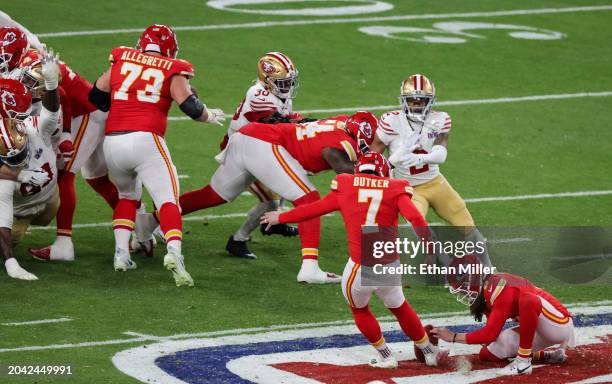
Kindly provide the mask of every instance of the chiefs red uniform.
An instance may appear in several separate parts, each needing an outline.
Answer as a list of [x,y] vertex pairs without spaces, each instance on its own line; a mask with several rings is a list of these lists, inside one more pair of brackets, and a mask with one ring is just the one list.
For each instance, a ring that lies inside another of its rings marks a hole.
[[355,139],[348,135],[342,126],[348,117],[344,116],[331,118],[303,124],[288,123],[274,124],[251,123],[240,129],[242,134],[284,147],[302,166],[308,172],[315,173],[331,169],[329,164],[321,155],[321,151],[325,148],[336,148],[346,153],[352,161],[357,161],[358,148]]
[[280,215],[279,219],[280,223],[298,222],[307,217],[320,216],[333,211],[340,211],[345,223],[351,259],[357,264],[361,264],[362,241],[362,226],[377,225],[381,227],[396,227],[398,223],[398,214],[401,213],[416,228],[427,228],[427,223],[411,202],[412,189],[406,180],[385,178],[374,175],[360,173],[355,175],[345,174],[340,174],[332,181],[331,192],[321,200],[315,203],[299,207]]
[[519,307],[521,296],[528,294],[533,294],[546,301],[557,311],[562,315],[562,317],[554,315],[543,306],[541,311],[544,316],[553,321],[561,324],[569,321],[571,315],[567,309],[553,296],[542,289],[535,286],[526,279],[518,276],[507,273],[497,273],[489,277],[485,283],[483,291],[487,306],[485,313],[487,316],[487,323],[485,327],[476,331],[466,334],[466,342],[469,344],[484,344],[495,340],[502,330],[507,319],[519,319]]
[[121,47],[113,49],[110,56],[111,68],[110,80],[111,84],[111,99],[112,107],[109,113],[106,125],[106,133],[138,131],[151,132],[163,137],[167,126],[167,116],[172,100],[170,89],[171,78],[176,75],[182,75],[189,78],[193,77],[194,71],[192,65],[187,61],[165,57],[150,55],[133,48]]
[[70,103],[72,117],[78,117],[94,111],[97,109],[94,105],[89,102],[88,97],[89,93],[93,87],[92,84],[78,74],[72,71],[69,66],[62,62],[59,67],[60,69],[61,79],[60,86],[63,88],[67,95]]

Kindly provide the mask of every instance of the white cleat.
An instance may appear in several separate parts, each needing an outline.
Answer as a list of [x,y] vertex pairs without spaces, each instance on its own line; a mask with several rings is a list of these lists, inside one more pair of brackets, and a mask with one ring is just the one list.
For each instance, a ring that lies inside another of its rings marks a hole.
[[303,267],[298,274],[297,281],[301,283],[317,284],[340,283],[341,281],[341,276],[333,273],[325,272],[320,269],[314,270],[305,270]]
[[130,250],[136,252],[141,251],[148,257],[153,257],[153,251],[157,243],[153,233],[156,225],[157,225],[153,215],[150,213],[143,212],[145,213],[137,213],[134,232],[130,242]]
[[391,356],[387,358],[381,358],[381,357],[374,359],[371,360],[368,364],[370,367],[384,369],[396,369],[398,366],[398,362],[394,356]]
[[528,375],[532,373],[532,369],[531,358],[526,358],[528,359],[517,357],[512,362],[502,369],[497,371],[496,374],[498,376],[505,376],[524,375]]
[[5,265],[8,275],[12,278],[22,280],[31,281],[38,280],[37,276],[27,271],[20,266],[14,257],[5,261]]
[[75,260],[74,247],[71,238],[63,236],[58,236],[55,242],[49,246],[41,248],[29,248],[28,250],[34,259],[42,261],[64,261],[71,262]]
[[170,252],[165,255],[164,260],[164,267],[172,272],[177,287],[185,286],[194,287],[194,282],[192,278],[185,268],[183,256]]
[[437,346],[432,345],[427,347],[422,350],[424,354],[425,362],[427,366],[438,366],[440,362],[448,358],[449,350],[444,348],[441,348]]
[[117,249],[114,256],[114,267],[115,271],[124,271],[130,270],[138,268],[137,267],[136,263],[131,260],[130,256],[128,251],[120,249]]

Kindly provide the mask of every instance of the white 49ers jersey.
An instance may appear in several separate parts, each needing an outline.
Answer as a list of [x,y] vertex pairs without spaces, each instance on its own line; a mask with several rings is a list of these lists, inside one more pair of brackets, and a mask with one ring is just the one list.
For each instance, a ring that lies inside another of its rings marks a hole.
[[[53,148],[51,132],[45,132],[41,125],[38,117],[29,116],[23,123],[23,128],[28,135],[29,157],[24,169],[34,169],[41,168],[49,174],[50,180],[41,187],[35,187],[31,185],[8,180],[0,180],[0,227],[11,228],[13,216],[21,217],[35,215],[43,211],[47,202],[53,197],[57,184],[56,154]],[[55,124],[52,129],[55,130]]]
[[[430,152],[437,137],[441,134],[450,132],[452,123],[450,116],[446,112],[434,111],[430,111],[425,119],[424,123],[416,123],[408,120],[404,112],[398,110],[388,112],[382,115],[379,126],[376,132],[377,136],[388,148],[391,156],[394,152],[417,145],[420,146],[412,153],[421,154],[426,154]],[[429,181],[440,174],[438,164],[425,164],[420,167],[412,167],[405,169],[398,167],[394,169],[394,174],[396,178],[408,180],[411,185],[418,185]]]
[[283,100],[266,90],[265,86],[258,80],[255,84],[248,89],[245,97],[238,107],[233,117],[228,130],[228,136],[230,136],[248,123],[257,121],[263,117],[276,112],[282,115],[287,115],[292,113],[292,102],[291,98]]

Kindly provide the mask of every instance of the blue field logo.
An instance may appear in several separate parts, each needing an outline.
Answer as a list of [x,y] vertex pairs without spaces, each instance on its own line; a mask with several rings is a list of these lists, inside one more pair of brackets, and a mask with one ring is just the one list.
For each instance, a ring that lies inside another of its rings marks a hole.
[[[372,348],[358,332],[353,324],[329,325],[309,328],[304,324],[302,329],[271,330],[257,333],[244,333],[233,335],[201,338],[178,335],[151,345],[135,348],[118,353],[112,360],[121,371],[146,383],[301,383],[305,384],[322,383],[415,383],[474,382],[496,379],[496,373],[503,364],[495,366],[483,364],[477,361],[477,353],[481,346],[451,345],[453,357],[447,367],[427,367],[415,360],[412,344],[392,321],[381,323],[387,341],[400,360],[400,367],[396,370],[381,370],[368,367],[367,362],[376,355]],[[591,309],[575,316],[578,347],[568,356],[580,355],[581,359],[592,354],[593,358],[606,359],[601,366],[603,371],[590,368],[583,372],[572,366],[537,366],[532,377],[545,376],[554,368],[555,377],[576,378],[567,382],[608,375],[607,367],[612,366],[612,345],[609,338],[612,333],[612,307]],[[424,319],[426,323],[450,326],[454,331],[463,332],[474,330],[477,326],[466,316]],[[558,376],[566,368],[565,376]],[[548,379],[548,384],[557,383]]]

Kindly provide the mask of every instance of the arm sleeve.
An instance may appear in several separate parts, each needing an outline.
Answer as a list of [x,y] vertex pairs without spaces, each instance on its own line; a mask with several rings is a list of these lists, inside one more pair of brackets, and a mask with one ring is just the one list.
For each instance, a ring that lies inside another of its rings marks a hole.
[[476,331],[466,334],[466,344],[487,344],[496,340],[501,332],[506,321],[510,315],[511,304],[507,301],[506,296],[501,302],[499,297],[490,314],[487,318],[487,322],[484,327]]
[[423,155],[424,161],[429,164],[440,164],[444,163],[447,157],[447,150],[445,146],[439,145],[434,145],[431,152],[427,154]]
[[[416,233],[419,238],[424,241],[428,241],[432,239],[432,236],[427,222],[420,212],[412,202],[410,195],[406,194],[401,194],[398,198],[398,205],[401,214],[406,220],[410,222]],[[412,188],[408,186],[407,188]]]
[[280,215],[279,220],[280,223],[292,223],[299,222],[324,215],[331,212],[339,210],[340,208],[337,197],[337,192],[332,191],[322,199],[309,204],[302,205]]
[[61,125],[62,113],[61,108],[54,112],[50,111],[43,106],[41,110],[40,116],[38,122],[38,129],[45,141],[45,142],[50,143],[51,137],[57,132],[61,131]]

